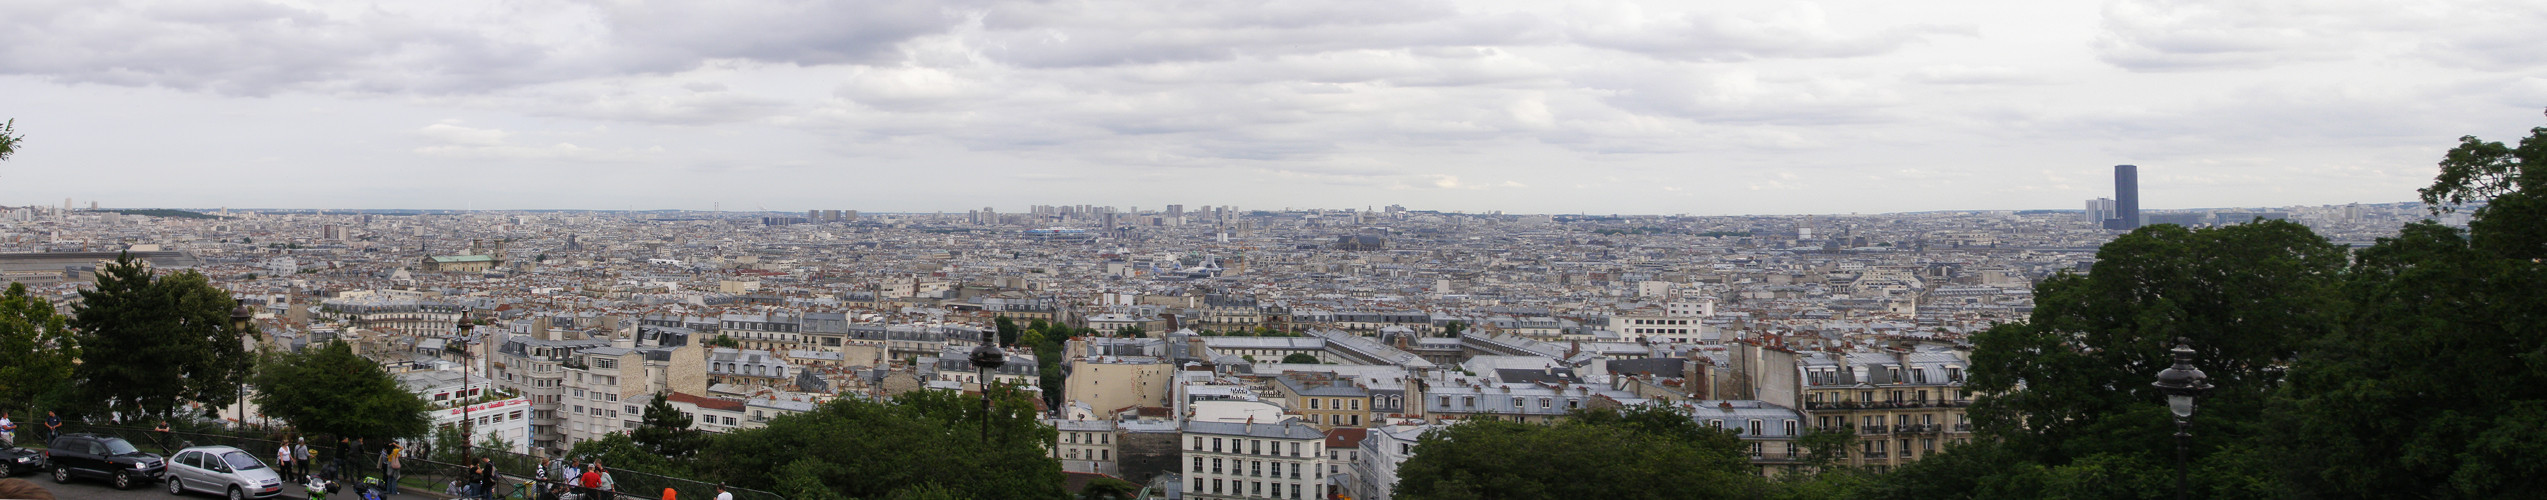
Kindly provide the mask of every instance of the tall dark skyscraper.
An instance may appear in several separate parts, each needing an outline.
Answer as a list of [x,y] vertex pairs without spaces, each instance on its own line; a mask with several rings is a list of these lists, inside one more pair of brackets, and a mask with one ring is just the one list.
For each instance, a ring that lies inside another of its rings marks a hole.
[[2137,167],[2133,165],[2116,165],[2114,169],[2115,182],[2114,215],[2105,221],[2105,228],[2110,229],[2128,230],[2138,228],[2141,223],[2140,207],[2137,190]]

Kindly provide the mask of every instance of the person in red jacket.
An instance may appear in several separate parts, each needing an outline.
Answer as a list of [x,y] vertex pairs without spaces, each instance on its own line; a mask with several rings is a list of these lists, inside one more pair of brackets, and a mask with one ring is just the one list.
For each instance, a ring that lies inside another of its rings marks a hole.
[[582,496],[585,498],[593,498],[598,491],[601,485],[601,476],[597,466],[592,467],[587,467],[585,471],[579,479],[578,484],[582,489]]

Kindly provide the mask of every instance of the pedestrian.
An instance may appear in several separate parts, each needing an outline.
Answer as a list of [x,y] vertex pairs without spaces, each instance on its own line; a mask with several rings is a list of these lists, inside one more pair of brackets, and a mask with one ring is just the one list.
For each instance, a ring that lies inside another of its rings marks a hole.
[[578,483],[583,498],[593,498],[600,490],[602,483],[599,465],[594,465],[585,470]]
[[62,424],[61,420],[56,413],[48,410],[45,424],[47,428],[46,442],[49,444],[53,439],[59,436]]
[[9,417],[8,413],[4,411],[0,411],[0,448],[10,447],[14,446],[14,434],[16,430],[16,425]]
[[599,471],[600,480],[599,485],[602,491],[610,493],[615,493],[616,489],[615,478],[610,474],[608,469],[596,463],[594,469]]
[[290,439],[287,435],[278,446],[276,459],[276,472],[287,480],[297,482],[297,478],[291,474],[293,459]]
[[398,491],[398,483],[403,474],[402,463],[403,448],[394,440],[384,452],[384,478],[387,483],[385,491],[385,495],[396,495]]
[[154,439],[163,450],[163,455],[173,455],[173,450],[169,447],[172,442],[172,431],[168,421],[163,419],[158,422],[154,430]]
[[717,493],[713,500],[733,500],[733,496],[724,484],[721,483],[716,486]]
[[333,479],[336,474],[350,473],[348,457],[351,453],[352,441],[349,437],[341,436],[334,449],[330,454],[330,471],[323,471]]
[[480,461],[482,473],[481,480],[480,499],[493,500],[493,488],[497,483],[499,473],[490,458],[481,457]]
[[662,497],[662,500],[677,500],[677,493],[675,489],[670,487],[665,487]]
[[305,479],[309,477],[313,459],[312,452],[308,445],[306,437],[295,436],[292,443],[297,475]]

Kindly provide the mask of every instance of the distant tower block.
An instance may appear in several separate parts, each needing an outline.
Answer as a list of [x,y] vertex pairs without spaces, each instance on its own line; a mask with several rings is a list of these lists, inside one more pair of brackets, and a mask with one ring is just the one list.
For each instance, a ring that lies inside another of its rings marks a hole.
[[2135,229],[2141,225],[2140,202],[2137,189],[2137,167],[2133,165],[2118,165],[2114,167],[2115,186],[2114,215],[2106,221],[2106,229],[2128,230]]

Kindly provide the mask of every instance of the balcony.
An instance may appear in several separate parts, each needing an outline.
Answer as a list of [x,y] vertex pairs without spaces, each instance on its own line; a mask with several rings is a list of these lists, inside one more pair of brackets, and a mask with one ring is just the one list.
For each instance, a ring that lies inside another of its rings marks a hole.
[[1864,458],[1869,459],[1883,459],[1888,457],[1888,452],[1884,451],[1868,451],[1864,453]]
[[1889,429],[1882,426],[1871,426],[1859,429],[1859,434],[1870,435],[1888,434]]
[[1967,423],[1965,424],[1957,424],[1952,427],[1953,432],[1962,433],[1968,433],[1972,432],[1972,425]]

